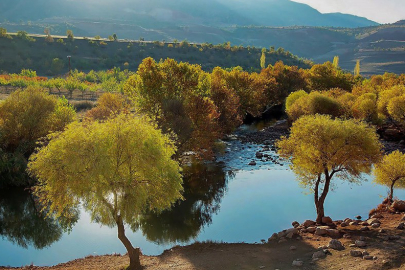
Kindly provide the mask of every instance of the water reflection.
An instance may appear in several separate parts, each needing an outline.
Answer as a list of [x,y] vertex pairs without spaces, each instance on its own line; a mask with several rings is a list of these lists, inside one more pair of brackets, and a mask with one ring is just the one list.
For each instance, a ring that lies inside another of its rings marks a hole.
[[18,188],[13,188],[11,189],[0,189],[0,235],[7,240],[24,248],[31,246],[35,247],[37,249],[42,249],[49,246],[60,239],[64,231],[62,224],[44,216],[44,215],[39,212],[32,197],[28,192]]
[[150,212],[141,217],[139,224],[145,237],[150,241],[160,244],[167,244],[180,242],[185,243],[196,238],[203,227],[212,223],[212,216],[218,213],[221,201],[226,191],[228,179],[234,176],[231,172],[225,172],[224,167],[217,164],[211,164],[195,163],[184,168],[184,200],[177,203],[172,209],[159,213]]

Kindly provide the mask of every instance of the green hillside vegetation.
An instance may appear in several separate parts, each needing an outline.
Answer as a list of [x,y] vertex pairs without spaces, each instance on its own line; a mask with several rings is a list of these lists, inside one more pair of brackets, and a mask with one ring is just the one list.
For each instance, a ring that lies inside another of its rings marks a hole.
[[[115,21],[110,21],[106,19],[95,20],[87,19],[77,20],[69,18],[65,18],[60,21],[56,20],[49,21],[25,22],[20,23],[10,22],[0,23],[0,27],[6,28],[10,32],[26,31],[31,34],[43,34],[45,29],[49,29],[52,35],[66,37],[66,31],[71,28],[76,36],[92,37],[99,36],[107,38],[115,32],[119,39],[142,39],[150,41],[171,42],[176,39],[180,41],[187,40],[191,43],[204,43],[221,44],[230,42],[232,46],[255,47],[271,49],[270,47],[281,48],[294,54],[309,59],[317,63],[322,63],[331,59],[337,54],[340,58],[340,64],[343,69],[352,71],[358,59],[362,62],[362,75],[384,74],[385,72],[404,73],[405,53],[403,41],[405,37],[404,22],[370,27],[352,28],[311,27],[303,26],[281,27],[255,26],[240,26],[236,25],[226,26],[216,26],[191,24],[186,26],[182,25],[174,27],[164,26],[153,28],[142,27],[134,23],[126,22],[121,24]],[[204,65],[207,59],[198,63]]]
[[[172,58],[178,61],[183,61],[191,63],[200,63],[204,70],[210,71],[217,66],[228,68],[239,66],[246,70],[259,71],[261,66],[260,61],[262,53],[262,48],[235,46],[227,42],[217,45],[207,43],[199,44],[191,44],[185,40],[166,43],[157,41],[149,42],[141,40],[135,41],[115,41],[113,35],[107,40],[100,37],[88,39],[84,38],[62,38],[49,36],[36,37],[30,36],[25,32],[19,30],[18,34],[6,34],[0,35],[0,69],[12,73],[17,73],[22,69],[32,69],[43,75],[51,76],[67,73],[69,68],[67,56],[71,56],[71,68],[85,71],[94,70],[105,70],[115,67],[135,71],[144,58],[151,57],[157,60],[161,59]],[[274,64],[278,61],[282,61],[288,65],[294,65],[304,68],[310,67],[311,62],[300,58],[283,49],[268,48],[265,53],[265,64]]]

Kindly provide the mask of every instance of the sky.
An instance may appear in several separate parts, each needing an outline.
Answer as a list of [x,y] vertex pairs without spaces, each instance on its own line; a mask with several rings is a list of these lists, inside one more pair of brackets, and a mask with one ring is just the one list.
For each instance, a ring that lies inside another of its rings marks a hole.
[[293,0],[294,2],[298,2],[307,4],[323,13],[338,12],[356,15],[370,19],[379,23],[392,23],[400,20],[405,18],[405,0]]

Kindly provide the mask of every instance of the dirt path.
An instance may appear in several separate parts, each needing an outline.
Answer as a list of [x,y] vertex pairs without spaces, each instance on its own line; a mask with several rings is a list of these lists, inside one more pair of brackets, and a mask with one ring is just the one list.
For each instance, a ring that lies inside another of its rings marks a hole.
[[[279,240],[273,240],[263,244],[229,244],[199,243],[185,247],[176,247],[166,251],[161,256],[142,256],[141,261],[145,270],[165,269],[182,270],[211,270],[236,269],[240,270],[261,269],[305,269],[309,270],[334,269],[352,269],[356,270],[373,269],[405,269],[405,232],[396,228],[403,218],[403,214],[396,214],[384,213],[383,218],[379,218],[381,225],[378,229],[369,227],[368,231],[361,231],[362,225],[351,225],[343,228],[339,224],[337,229],[350,238],[339,238],[346,249],[339,251],[328,248],[328,255],[324,258],[314,261],[312,257],[319,247],[328,245],[331,238],[320,236],[305,232],[295,236],[291,239]],[[109,269],[114,270],[125,269],[129,262],[128,257],[119,255],[107,255],[79,259],[52,267],[41,267],[29,266],[21,268],[10,268],[0,267],[0,269],[25,269],[48,270],[66,270],[81,269],[90,270]],[[368,260],[350,255],[351,250],[367,251],[374,259]],[[367,243],[365,248],[351,247],[349,246],[361,238]],[[292,262],[297,259],[303,260],[303,267],[293,267]]]

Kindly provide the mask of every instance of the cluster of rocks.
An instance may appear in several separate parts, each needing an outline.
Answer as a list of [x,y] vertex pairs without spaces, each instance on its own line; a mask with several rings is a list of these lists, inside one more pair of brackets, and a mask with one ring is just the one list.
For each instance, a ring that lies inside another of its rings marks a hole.
[[271,126],[259,131],[239,136],[239,139],[244,143],[264,144],[269,143],[269,145],[273,143],[274,141],[279,139],[282,136],[286,136],[289,132],[287,122],[286,120],[281,120],[283,121],[278,121],[275,125]]
[[268,142],[266,141],[264,145],[260,150],[255,153],[255,158],[258,160],[251,160],[249,164],[247,165],[253,166],[257,165],[257,161],[267,162],[271,162],[278,165],[283,166],[283,163],[281,163],[282,159],[275,155],[273,155],[270,153],[265,153],[270,151],[275,152],[276,150],[277,149],[273,146],[270,146],[270,142]]
[[[355,219],[346,218],[345,220],[332,221],[331,217],[325,217],[321,220],[324,225],[318,225],[315,221],[307,220],[300,224],[300,223],[296,221],[292,222],[292,228],[273,234],[268,240],[269,242],[274,241],[281,243],[293,238],[301,239],[301,233],[310,233],[319,236],[332,238],[327,246],[320,247],[312,256],[312,261],[315,261],[324,258],[329,254],[331,254],[329,250],[336,250],[340,251],[345,249],[345,247],[338,239],[343,237],[349,239],[353,237],[349,234],[344,232],[344,228],[348,226],[360,226],[359,231],[363,231],[370,230],[370,227],[376,229],[380,227],[381,223],[380,219],[385,218],[380,214],[376,214],[367,220],[361,220],[360,216]],[[361,236],[352,243],[348,246],[355,249],[351,250],[348,255],[355,257],[360,257],[366,260],[375,260],[378,258],[369,254],[365,249],[367,246],[366,237]],[[304,263],[302,260],[298,259],[293,261],[292,266],[301,267]],[[398,236],[386,236],[391,240],[398,239]],[[405,222],[401,222],[400,226],[404,229],[405,227]],[[289,250],[296,250],[296,246],[291,246]],[[382,228],[378,231],[381,233],[385,232]],[[364,249],[362,250],[356,249],[357,248]],[[405,220],[405,215],[403,219]]]

